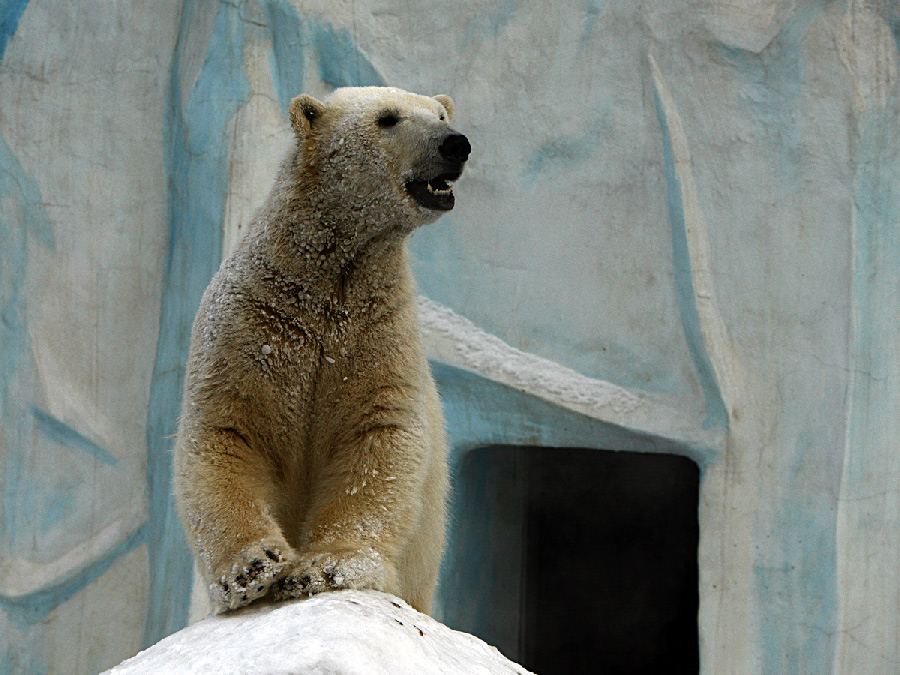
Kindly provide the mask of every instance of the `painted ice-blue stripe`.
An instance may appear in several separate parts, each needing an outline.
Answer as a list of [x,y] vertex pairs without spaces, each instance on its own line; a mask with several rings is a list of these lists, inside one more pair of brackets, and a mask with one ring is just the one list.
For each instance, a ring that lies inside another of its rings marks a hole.
[[150,589],[143,641],[148,646],[186,624],[193,566],[172,495],[172,448],[181,398],[184,365],[189,345],[191,326],[202,294],[221,261],[222,221],[229,182],[227,126],[239,106],[247,100],[250,87],[244,74],[243,53],[245,24],[237,6],[222,2],[217,11],[205,61],[187,102],[181,102],[178,76],[181,51],[191,27],[196,2],[189,2],[184,10],[167,94],[166,169],[169,182],[168,216],[171,230],[169,252],[163,283],[158,344],[148,409],[147,442],[147,477],[151,509],[147,528]]
[[[27,320],[29,250],[37,246],[53,252],[54,236],[38,185],[24,169],[1,134],[0,137],[0,284],[0,427],[3,431],[0,452],[2,482],[0,529],[0,554],[4,558],[18,551],[23,542],[32,542],[46,532],[44,528],[57,512],[55,508],[41,512],[34,505],[42,496],[29,472],[30,459],[42,448],[36,447],[34,421],[27,411],[32,398],[39,389]],[[14,636],[10,636],[0,656],[0,672],[46,673],[48,645],[40,630],[32,630],[26,626]],[[15,629],[18,619],[10,606],[0,603],[0,635]],[[0,17],[6,21],[0,41],[0,58],[11,30],[8,13],[11,5],[6,4]],[[5,669],[15,663],[15,670]]]
[[[765,611],[760,613],[758,630],[761,637],[760,662],[763,672],[831,672],[833,668],[839,613],[836,541],[837,521],[832,492],[819,486],[838,485],[841,461],[829,456],[845,432],[842,422],[817,418],[821,413],[814,398],[803,396],[777,411],[783,438],[794,439],[775,460],[772,469],[786,477],[785,495],[765,494],[769,516],[760,515],[757,527],[771,534],[769,546],[761,548],[754,574],[753,598]],[[784,204],[798,204],[798,192],[806,189],[801,180],[808,176],[808,135],[811,130],[805,119],[804,103],[811,93],[806,77],[809,36],[826,12],[824,2],[802,3],[787,17],[778,35],[759,53],[740,50],[722,50],[750,94],[745,97],[753,118],[769,143],[778,149],[773,155],[777,192],[770,197]],[[787,209],[779,215],[788,224],[804,215]],[[780,290],[760,288],[758,292],[778,294]],[[857,157],[856,166],[865,167],[869,162]],[[798,276],[796,271],[782,277],[785,281]],[[779,279],[776,272],[768,280]]]
[[726,426],[726,411],[719,384],[703,340],[693,284],[681,186],[675,167],[674,155],[667,117],[658,93],[655,92],[655,101],[658,120],[662,131],[662,146],[667,182],[667,194],[673,246],[674,278],[678,305],[689,351],[694,364],[705,400],[706,417],[703,427],[708,428],[715,426],[722,427]]
[[890,18],[889,23],[897,50],[900,51],[900,11],[895,12]]
[[35,496],[29,492],[28,460],[34,450],[34,425],[28,413],[29,398],[36,389],[37,377],[27,322],[27,286],[30,242],[34,242],[50,251],[54,249],[54,237],[38,186],[31,176],[27,174],[2,136],[0,134],[0,202],[5,206],[0,212],[0,426],[3,430],[2,465],[2,517],[0,521],[0,551],[9,552],[17,541],[34,535],[36,524],[32,507]]
[[78,569],[69,575],[60,577],[38,590],[20,597],[11,598],[0,596],[0,605],[19,628],[40,623],[47,617],[52,610],[70,599],[86,586],[100,578],[119,558],[133,550],[145,541],[145,525],[131,533],[121,542],[115,546],[99,559],[84,567]]
[[382,86],[386,83],[367,56],[359,49],[346,29],[335,29],[332,25],[301,16],[293,4],[284,0],[261,0],[260,6],[265,12],[271,33],[272,49],[270,60],[274,86],[282,111],[287,112],[291,99],[304,91],[305,75],[310,58],[314,58],[321,81],[334,87],[355,86]]
[[[752,537],[765,544],[757,549],[751,598],[760,610],[756,628],[761,639],[758,659],[762,673],[832,672],[838,628],[838,587],[835,533],[838,529],[833,493],[824,486],[838,485],[841,460],[832,456],[844,436],[841,419],[820,417],[831,409],[810,396],[795,394],[769,413],[780,429],[774,443],[784,444],[775,452],[768,448],[770,470],[785,478],[782,494],[765,493]],[[806,74],[810,27],[821,22],[825,7],[823,2],[802,3],[787,17],[779,33],[759,52],[716,43],[711,48],[731,69],[741,104],[748,107],[749,137],[758,137],[763,146],[772,148],[765,161],[774,169],[773,192],[764,197],[782,205],[801,204],[797,196],[807,190],[804,181],[809,180],[809,111],[803,108],[811,93]],[[788,292],[782,285],[802,277],[802,261],[796,266],[766,274],[770,289],[759,285],[755,291],[776,296]],[[780,209],[768,228],[790,231],[804,215],[802,209]],[[784,379],[776,389],[799,392],[797,381],[784,385]],[[857,268],[866,279],[874,270],[863,263]],[[870,164],[859,156],[852,164],[864,168]],[[835,241],[823,240],[821,246],[844,246]],[[760,227],[750,221],[732,227]],[[830,387],[842,387],[838,376]],[[768,235],[762,229],[754,237]],[[855,194],[854,205],[863,201]],[[777,364],[769,368],[777,373]],[[748,176],[749,184],[757,177]]]
[[346,29],[335,29],[329,24],[314,23],[313,27],[315,51],[317,55],[320,78],[325,82],[335,87],[356,86],[382,86],[386,83],[367,57],[357,48]]
[[83,451],[98,461],[114,468],[119,461],[106,450],[69,425],[36,406],[32,406],[31,411],[34,418],[37,423],[37,427],[47,438],[61,444]]
[[9,40],[14,34],[18,26],[18,24],[30,0],[0,0],[0,61],[2,61]]
[[585,18],[582,36],[579,43],[578,54],[581,55],[586,51],[595,34],[597,23],[606,3],[606,0],[588,0],[585,12]]
[[270,66],[273,76],[273,84],[282,111],[287,114],[292,97],[304,92],[304,77],[306,72],[308,56],[311,40],[308,22],[302,19],[293,5],[285,0],[262,0],[261,6],[265,12],[271,33],[272,49],[270,56]]

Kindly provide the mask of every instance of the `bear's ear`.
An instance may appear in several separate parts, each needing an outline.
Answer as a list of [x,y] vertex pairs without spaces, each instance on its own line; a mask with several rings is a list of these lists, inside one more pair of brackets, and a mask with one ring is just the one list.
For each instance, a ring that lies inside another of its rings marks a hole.
[[447,120],[449,123],[452,119],[454,114],[454,104],[450,96],[441,94],[432,97],[437,101],[444,107],[447,113]]
[[302,94],[292,99],[289,109],[291,124],[295,132],[300,135],[306,135],[315,121],[325,113],[325,105],[311,96],[306,94]]

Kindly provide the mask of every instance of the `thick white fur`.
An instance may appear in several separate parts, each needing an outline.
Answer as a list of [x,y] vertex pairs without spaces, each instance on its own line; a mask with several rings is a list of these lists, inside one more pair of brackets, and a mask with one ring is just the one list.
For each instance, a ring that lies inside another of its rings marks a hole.
[[[438,396],[421,345],[414,303],[414,290],[405,241],[409,232],[441,215],[414,202],[403,188],[404,182],[429,168],[454,110],[449,96],[426,97],[388,88],[339,89],[322,103],[303,94],[291,103],[291,118],[298,142],[282,166],[272,192],[234,253],[227,258],[205,292],[194,324],[176,450],[176,494],[183,523],[207,583],[215,612],[239,607],[261,597],[283,598],[339,588],[370,588],[396,594],[421,611],[429,612],[443,545],[447,486],[446,445]],[[376,120],[386,108],[399,112],[403,122],[387,131]]]

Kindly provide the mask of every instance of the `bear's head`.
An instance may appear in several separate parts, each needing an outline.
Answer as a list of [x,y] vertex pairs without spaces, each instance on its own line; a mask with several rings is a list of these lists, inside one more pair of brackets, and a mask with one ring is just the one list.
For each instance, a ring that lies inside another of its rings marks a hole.
[[297,138],[299,151],[295,165],[298,178],[316,192],[323,209],[348,215],[344,222],[365,223],[370,237],[386,230],[406,235],[417,227],[433,221],[455,205],[452,184],[461,174],[470,151],[468,138],[449,127],[455,108],[449,95],[423,96],[388,87],[339,88],[321,102],[304,93],[291,102],[290,119]]

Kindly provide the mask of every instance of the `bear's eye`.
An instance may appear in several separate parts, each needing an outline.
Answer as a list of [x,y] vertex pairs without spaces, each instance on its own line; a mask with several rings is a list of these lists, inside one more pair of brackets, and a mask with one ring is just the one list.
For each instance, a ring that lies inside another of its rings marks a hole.
[[400,120],[398,114],[394,112],[385,112],[380,115],[377,120],[378,126],[382,128],[390,128],[395,126]]

